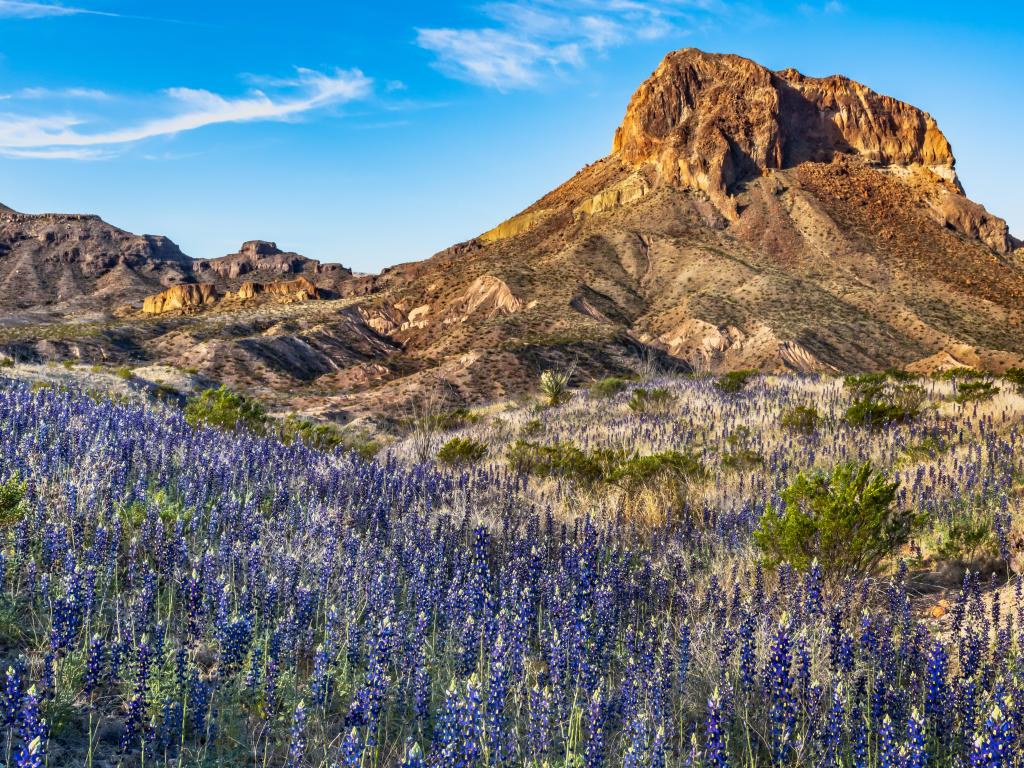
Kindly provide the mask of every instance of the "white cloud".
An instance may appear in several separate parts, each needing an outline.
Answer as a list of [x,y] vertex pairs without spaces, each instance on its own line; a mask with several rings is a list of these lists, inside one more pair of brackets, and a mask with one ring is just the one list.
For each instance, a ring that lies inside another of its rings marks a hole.
[[24,0],[0,0],[0,18],[12,18],[31,19],[79,15],[94,15],[112,17],[117,17],[119,14],[49,3],[31,2]]
[[[290,120],[314,110],[366,98],[372,92],[372,80],[358,70],[337,70],[327,73],[297,68],[295,78],[276,82],[285,92],[269,94],[263,90],[254,90],[241,97],[228,97],[206,90],[180,87],[165,90],[155,107],[147,107],[146,112],[161,111],[166,115],[110,128],[111,119],[104,122],[71,114],[29,115],[0,114],[0,153],[10,157],[40,157],[90,159],[113,152],[115,148],[154,137],[173,135],[211,125],[237,122]],[[89,153],[82,148],[104,148]]]
[[109,94],[101,90],[77,87],[73,88],[55,89],[40,87],[24,88],[9,94],[0,94],[0,99],[24,99],[28,100],[55,99],[67,99],[105,101],[112,98]]
[[416,44],[437,56],[436,68],[453,78],[503,90],[535,86],[553,72],[584,65],[587,52],[599,52],[638,40],[652,40],[680,31],[680,26],[697,14],[716,14],[724,12],[726,7],[721,0],[519,0],[488,3],[479,9],[489,20],[488,25],[476,28],[417,28]]

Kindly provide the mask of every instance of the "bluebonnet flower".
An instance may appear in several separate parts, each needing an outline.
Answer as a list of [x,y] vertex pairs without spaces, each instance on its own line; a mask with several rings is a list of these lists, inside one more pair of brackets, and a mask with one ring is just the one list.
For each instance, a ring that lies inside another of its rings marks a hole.
[[3,726],[9,728],[16,726],[19,721],[22,707],[23,695],[21,674],[16,666],[10,666],[7,670],[2,691],[0,695],[0,706],[2,706]]
[[705,752],[707,765],[711,768],[729,768],[730,764],[725,737],[725,730],[722,716],[720,695],[717,688],[708,701],[708,709],[705,726],[706,738],[706,745]]
[[417,743],[413,743],[408,748],[404,759],[401,764],[401,768],[427,768],[423,756],[422,751]]
[[784,764],[791,750],[796,722],[796,707],[793,694],[791,643],[788,619],[783,616],[774,632],[765,677],[771,702],[771,722],[772,748],[775,761],[780,764]]
[[914,708],[907,723],[907,746],[903,756],[901,768],[926,768],[928,761],[928,756],[925,744],[924,724],[918,711]]
[[95,635],[91,641],[88,649],[85,667],[83,674],[83,690],[86,696],[90,697],[98,688],[105,672],[105,663],[106,649],[104,641],[99,635]]
[[48,729],[46,722],[42,718],[38,699],[34,686],[23,695],[18,731],[22,743],[16,754],[16,763],[19,768],[40,768],[45,764]]
[[605,705],[602,688],[600,685],[592,695],[587,709],[588,739],[584,755],[584,768],[603,768],[605,759]]
[[299,768],[304,761],[307,744],[305,731],[307,715],[305,703],[300,701],[295,708],[292,725],[289,748],[285,764],[286,768]]
[[993,705],[986,718],[982,731],[975,737],[970,755],[970,768],[1002,768],[1011,766],[1013,757],[1017,753],[1017,735],[1014,722],[1004,712],[1002,707],[998,702]]
[[538,685],[534,685],[529,694],[529,723],[528,742],[531,756],[534,761],[538,763],[542,761],[548,752],[550,744],[551,720],[551,698],[549,689],[541,689]]

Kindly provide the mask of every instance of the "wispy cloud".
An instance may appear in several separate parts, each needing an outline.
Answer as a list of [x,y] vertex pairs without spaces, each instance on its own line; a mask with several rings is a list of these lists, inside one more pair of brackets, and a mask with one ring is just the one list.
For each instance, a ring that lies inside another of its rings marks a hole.
[[597,53],[638,40],[653,40],[684,30],[695,17],[723,13],[728,7],[720,0],[514,0],[488,3],[480,8],[489,23],[477,28],[417,28],[416,44],[437,56],[436,66],[449,77],[501,90],[532,87],[554,72],[583,65],[588,54]]
[[80,15],[90,15],[112,17],[118,17],[119,14],[57,4],[25,1],[26,0],[0,0],[0,18],[11,18],[32,19]]
[[254,90],[242,96],[229,97],[207,90],[179,87],[166,90],[148,111],[163,112],[162,116],[139,122],[119,125],[116,117],[86,118],[73,113],[40,115],[0,114],[0,156],[23,157],[69,159],[94,159],[114,153],[119,148],[150,138],[173,135],[217,124],[259,121],[287,121],[316,110],[365,98],[372,93],[372,80],[360,71],[336,69],[327,73],[298,68],[294,77],[275,81],[275,91]]
[[21,99],[27,100],[60,99],[103,101],[111,100],[112,96],[105,91],[94,89],[77,87],[56,89],[41,87],[32,87],[18,90],[11,93],[0,94],[0,100]]

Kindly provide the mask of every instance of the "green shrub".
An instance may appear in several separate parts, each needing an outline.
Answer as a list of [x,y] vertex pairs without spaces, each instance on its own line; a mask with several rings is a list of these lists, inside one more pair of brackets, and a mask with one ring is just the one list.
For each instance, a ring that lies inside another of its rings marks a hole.
[[3,357],[5,358],[0,358],[0,368],[11,368],[15,366],[15,363],[13,359],[8,357]]
[[996,557],[999,551],[996,536],[990,520],[962,518],[951,522],[940,535],[937,553],[941,559],[970,562],[980,557]]
[[983,379],[973,379],[975,380],[965,381],[958,384],[956,393],[953,399],[956,403],[963,405],[969,402],[980,402],[989,400],[999,393],[1000,389],[991,380]]
[[180,401],[184,395],[180,391],[173,387],[162,382],[158,382],[154,386],[152,390],[153,397],[159,400],[170,402],[171,401]]
[[442,446],[438,453],[437,458],[440,463],[453,466],[458,465],[475,464],[486,456],[488,449],[485,444],[473,439],[454,437]]
[[1007,382],[1011,384],[1017,389],[1018,393],[1024,394],[1024,368],[1011,368],[1004,373],[1004,377]]
[[381,448],[381,444],[365,431],[352,427],[342,427],[334,423],[317,421],[301,417],[295,414],[290,414],[284,419],[276,423],[272,430],[281,441],[287,444],[301,442],[311,449],[328,452],[338,450],[347,453],[354,452],[365,461],[373,459]]
[[524,423],[520,430],[520,436],[525,439],[539,436],[544,431],[543,422],[537,418],[533,418]]
[[561,477],[589,486],[605,483],[618,486],[629,495],[653,485],[678,489],[689,480],[707,477],[707,471],[695,454],[667,451],[645,456],[632,455],[622,450],[608,449],[584,450],[570,442],[562,442],[551,445],[542,445],[519,440],[508,449],[507,458],[516,471],[538,477]]
[[588,452],[567,441],[546,445],[518,440],[508,449],[507,458],[509,462],[516,471],[540,477],[560,477],[573,480],[587,486],[603,481],[624,458],[624,452],[605,449]]
[[126,366],[121,366],[115,370],[115,375],[120,378],[125,380],[129,380],[133,378],[133,374],[132,369]]
[[200,394],[189,399],[184,410],[186,421],[193,426],[204,424],[224,430],[244,429],[257,434],[265,433],[267,426],[267,417],[264,407],[257,400],[229,390],[223,385],[216,389],[207,389]]
[[25,513],[24,499],[27,488],[27,484],[16,477],[13,477],[0,485],[0,529],[7,529],[20,521]]
[[876,373],[845,377],[844,384],[853,393],[853,401],[844,414],[847,422],[853,426],[868,426],[879,427],[889,422],[913,420],[919,416],[926,397],[925,390],[918,385],[909,383],[889,383],[885,374]]
[[620,486],[627,491],[633,491],[652,483],[683,483],[693,479],[703,479],[707,473],[699,458],[693,454],[674,451],[665,451],[645,456],[635,456],[621,460],[611,471],[607,478],[608,481]]
[[796,568],[805,570],[816,560],[826,565],[831,578],[836,579],[872,572],[884,558],[892,554],[905,543],[924,520],[914,512],[897,510],[894,505],[898,484],[882,473],[874,471],[870,462],[840,464],[829,473],[801,473],[782,494],[784,509],[780,511],[771,506],[766,510],[754,535],[756,543],[772,566],[786,561]]
[[547,370],[540,375],[540,390],[548,407],[556,406],[568,400],[570,396],[569,387],[570,376],[567,372]]
[[986,373],[972,368],[960,366],[944,371],[939,374],[940,379],[948,381],[967,380],[967,381],[974,380],[985,379],[990,376]]
[[69,360],[63,360],[61,364],[65,369],[70,370],[74,369],[76,366],[76,362],[73,360],[67,359]]
[[664,413],[675,398],[668,389],[660,388],[649,390],[637,387],[633,392],[628,404],[629,408],[635,412],[642,413]]
[[746,447],[742,447],[723,454],[721,461],[722,469],[734,471],[742,471],[755,469],[764,465],[764,457],[756,451]]
[[603,398],[611,398],[618,394],[627,388],[630,382],[626,378],[611,376],[596,381],[590,386],[590,391],[593,396]]
[[737,370],[725,374],[717,379],[716,385],[721,392],[728,394],[735,394],[740,392],[745,388],[747,384],[758,372],[753,370]]
[[915,443],[909,444],[901,450],[898,464],[902,466],[911,465],[930,460],[945,452],[949,446],[940,438],[933,436],[928,436]]
[[818,410],[815,406],[807,404],[801,404],[789,408],[784,411],[780,420],[781,425],[788,430],[807,435],[813,434],[818,428],[821,422],[821,418]]
[[884,371],[885,375],[889,380],[901,382],[907,382],[912,381],[917,377],[913,373],[897,368],[889,368]]

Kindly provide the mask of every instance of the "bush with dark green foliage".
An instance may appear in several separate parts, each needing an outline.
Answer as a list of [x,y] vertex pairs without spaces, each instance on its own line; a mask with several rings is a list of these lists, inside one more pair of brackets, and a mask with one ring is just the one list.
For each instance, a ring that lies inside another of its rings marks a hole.
[[273,424],[273,431],[281,442],[288,444],[296,442],[301,442],[309,447],[321,450],[333,450],[340,442],[340,428],[336,425],[325,422],[317,422],[299,416],[295,414],[290,414]]
[[935,436],[929,435],[916,442],[907,445],[901,450],[898,464],[905,466],[910,466],[934,459],[949,449],[949,444]]
[[516,471],[538,477],[561,477],[589,486],[603,483],[618,486],[629,494],[654,484],[678,486],[690,480],[705,478],[708,473],[696,455],[674,451],[666,451],[644,456],[630,454],[623,450],[601,449],[586,451],[570,442],[562,442],[551,445],[541,445],[520,440],[511,446],[507,454],[508,460]]
[[1000,389],[993,381],[986,379],[972,379],[974,380],[965,381],[958,383],[955,394],[953,398],[954,402],[963,405],[970,402],[981,402],[989,400],[999,393]]
[[989,378],[989,374],[969,367],[962,366],[946,370],[938,374],[938,378],[946,381],[971,380],[981,380]]
[[1019,393],[1024,394],[1024,368],[1011,368],[1004,373],[1004,379],[1015,387]]
[[8,357],[3,357],[5,358],[0,358],[0,368],[10,368],[15,366],[15,363],[13,359]]
[[742,391],[748,383],[759,372],[752,370],[739,370],[726,373],[717,379],[716,385],[719,390],[727,394],[736,394]]
[[781,416],[780,423],[786,429],[806,435],[810,435],[816,432],[821,422],[821,417],[818,410],[815,406],[807,404],[801,404],[786,409]]
[[27,488],[27,484],[16,477],[12,477],[0,485],[0,529],[10,528],[21,520],[25,514],[24,499]]
[[184,410],[186,421],[193,426],[202,424],[229,431],[244,429],[256,434],[265,434],[267,427],[267,418],[265,409],[259,401],[228,389],[223,385],[218,388],[205,390],[200,394],[189,399]]
[[591,385],[590,390],[591,395],[595,397],[606,398],[613,397],[627,388],[630,382],[627,378],[611,376],[596,381]]
[[918,418],[926,398],[926,392],[921,386],[911,383],[891,383],[884,372],[845,377],[844,384],[852,393],[854,399],[845,412],[845,419],[853,426],[881,427],[890,422],[899,421],[908,421]]
[[894,368],[889,368],[884,371],[887,378],[893,381],[904,381],[902,382],[912,381],[916,378],[915,374],[902,369]]
[[632,491],[655,482],[660,483],[677,483],[706,478],[707,471],[697,456],[691,453],[684,453],[676,451],[665,451],[645,456],[635,456],[622,460],[609,473],[606,481],[620,486],[627,491]]
[[723,469],[731,471],[749,471],[763,466],[764,462],[764,457],[756,451],[748,447],[740,447],[723,454],[721,460],[721,465]]
[[603,481],[610,473],[625,457],[624,452],[605,449],[587,452],[570,442],[565,441],[549,445],[543,445],[518,439],[508,450],[507,457],[512,467],[518,472],[544,478],[549,477],[560,477],[578,482],[585,485],[592,485]]
[[657,388],[649,390],[637,387],[633,392],[627,406],[636,413],[663,413],[667,410],[674,398],[671,392],[665,388]]
[[828,566],[829,574],[836,579],[872,573],[883,559],[895,553],[923,523],[923,517],[915,512],[899,510],[894,505],[899,482],[874,469],[870,462],[841,464],[828,473],[800,473],[791,485],[781,493],[785,508],[778,510],[769,505],[755,533],[755,542],[771,566],[786,562],[800,570],[807,570],[815,559]]
[[458,465],[475,464],[486,456],[488,449],[484,443],[468,438],[455,437],[444,444],[438,452],[437,458],[440,463],[454,466]]
[[998,556],[999,550],[997,539],[991,520],[972,518],[954,519],[943,532],[937,550],[938,556],[944,560],[970,562],[982,557],[991,558]]

